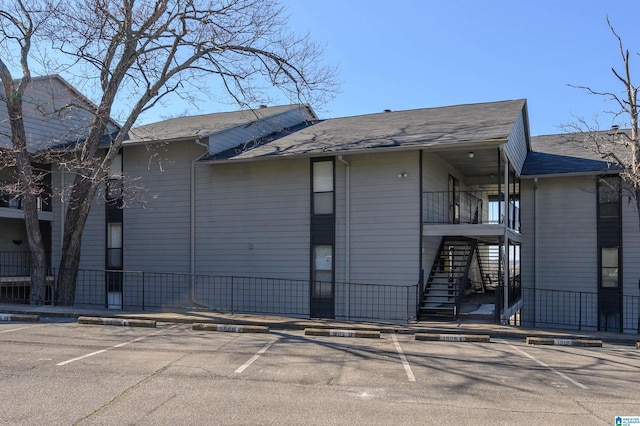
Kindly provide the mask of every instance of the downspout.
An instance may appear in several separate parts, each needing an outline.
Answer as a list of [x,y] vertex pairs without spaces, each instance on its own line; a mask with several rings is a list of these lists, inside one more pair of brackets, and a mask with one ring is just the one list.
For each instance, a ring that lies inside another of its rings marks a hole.
[[[195,165],[205,154],[203,155],[191,160],[190,173],[190,251],[190,256],[189,260],[190,264],[189,268],[191,283],[190,287],[191,289],[191,295],[190,299],[193,304],[199,305],[199,303],[195,301],[195,254],[196,248],[195,237],[196,233],[195,220],[195,191]],[[208,145],[200,142],[200,139],[196,138],[194,141],[196,145],[203,146],[208,154]],[[189,144],[189,156],[192,157],[192,146]]]
[[511,209],[509,204],[509,161],[503,147],[501,145],[500,150],[505,161],[504,168],[504,201],[505,209],[503,223],[504,221],[503,260],[503,306],[502,325],[508,325],[509,290],[509,244],[508,231]]
[[533,292],[533,326],[536,327],[537,308],[536,304],[537,298],[538,276],[538,261],[539,263],[538,254],[538,241],[539,237],[538,230],[538,206],[539,202],[538,197],[538,178],[534,178],[534,269]]
[[422,149],[419,152],[419,216],[420,229],[419,236],[419,264],[418,285],[416,297],[416,320],[418,316],[419,303],[420,305],[423,291],[424,281],[424,237],[424,209],[423,176],[423,163],[424,153]]
[[350,283],[350,226],[351,216],[350,212],[351,210],[350,201],[351,196],[350,169],[350,163],[344,160],[342,154],[337,157],[339,162],[343,163],[345,166],[345,281],[347,284],[347,289],[345,297],[346,317],[349,318],[350,314],[350,293],[349,289]]
[[[61,176],[60,199],[60,250],[59,252],[61,257],[64,241],[65,219],[65,201],[64,197],[65,191],[65,176],[64,167],[60,168]],[[55,306],[55,295],[57,291],[57,279],[54,279],[53,286],[51,290],[52,293],[50,297],[51,302],[51,306]],[[60,258],[58,258],[56,263],[60,263]],[[52,258],[51,259],[52,267],[54,263]]]

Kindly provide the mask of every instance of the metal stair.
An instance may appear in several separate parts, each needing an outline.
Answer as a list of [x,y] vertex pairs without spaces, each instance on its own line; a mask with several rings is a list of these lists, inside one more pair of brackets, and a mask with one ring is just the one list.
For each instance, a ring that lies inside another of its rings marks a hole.
[[477,240],[457,237],[443,237],[422,296],[418,314],[420,318],[456,319],[467,287],[469,270],[477,244]]

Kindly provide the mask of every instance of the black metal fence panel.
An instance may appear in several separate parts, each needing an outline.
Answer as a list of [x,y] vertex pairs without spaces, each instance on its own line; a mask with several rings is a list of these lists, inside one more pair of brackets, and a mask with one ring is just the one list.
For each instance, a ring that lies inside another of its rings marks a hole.
[[[546,289],[522,288],[523,305],[522,324],[527,326],[568,328],[582,330],[597,330],[599,326],[598,293],[594,292],[582,292]],[[633,295],[622,295],[622,332],[640,333],[640,297]]]

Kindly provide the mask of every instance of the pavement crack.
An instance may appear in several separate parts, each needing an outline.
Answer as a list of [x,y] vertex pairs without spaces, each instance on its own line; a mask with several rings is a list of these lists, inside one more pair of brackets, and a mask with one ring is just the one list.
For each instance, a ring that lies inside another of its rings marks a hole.
[[89,414],[73,423],[74,426],[79,425],[104,411],[127,395],[147,382],[155,378],[190,354],[184,354],[179,358],[156,370],[152,373],[137,382],[124,390],[109,401]]

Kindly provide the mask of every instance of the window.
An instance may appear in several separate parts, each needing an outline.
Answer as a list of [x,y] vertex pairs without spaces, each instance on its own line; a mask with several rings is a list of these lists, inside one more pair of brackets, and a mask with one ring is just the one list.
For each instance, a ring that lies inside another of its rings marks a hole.
[[599,207],[598,212],[600,222],[618,222],[620,218],[620,210],[621,192],[620,181],[618,177],[603,177],[598,180],[598,199]]
[[123,265],[122,264],[122,223],[108,223],[107,228],[107,269],[121,269]]
[[313,214],[318,215],[333,214],[334,203],[333,198],[334,187],[333,176],[333,161],[318,161],[313,163]]
[[313,251],[313,256],[314,260],[313,269],[313,282],[312,297],[317,298],[327,298],[332,297],[333,265],[333,247],[330,245],[315,245]]
[[619,247],[607,248],[602,247],[601,250],[601,261],[602,287],[609,288],[613,288],[618,287],[619,283],[618,275],[619,261]]

